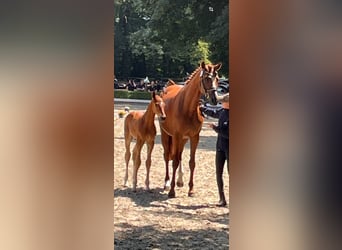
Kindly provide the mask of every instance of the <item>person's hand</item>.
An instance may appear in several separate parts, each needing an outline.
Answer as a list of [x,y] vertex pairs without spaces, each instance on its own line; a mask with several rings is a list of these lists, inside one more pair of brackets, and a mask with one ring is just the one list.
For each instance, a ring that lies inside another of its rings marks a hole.
[[208,123],[208,127],[212,129],[215,127],[215,124],[213,123],[209,124]]

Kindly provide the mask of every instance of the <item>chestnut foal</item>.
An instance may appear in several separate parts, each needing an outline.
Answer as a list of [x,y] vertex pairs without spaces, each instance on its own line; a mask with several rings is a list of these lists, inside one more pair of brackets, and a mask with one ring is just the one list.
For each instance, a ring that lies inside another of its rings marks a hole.
[[124,181],[124,186],[127,186],[128,176],[128,165],[131,155],[130,148],[130,144],[133,138],[137,140],[133,151],[133,163],[134,167],[133,172],[133,192],[136,192],[137,180],[137,173],[139,168],[141,164],[141,150],[144,144],[147,143],[147,158],[145,163],[147,172],[145,181],[146,189],[149,190],[149,175],[151,163],[151,154],[154,146],[154,142],[156,134],[156,128],[154,122],[155,115],[157,115],[161,123],[166,117],[164,109],[165,104],[160,96],[153,92],[152,99],[145,112],[133,111],[128,114],[125,119],[124,125],[125,145],[126,152],[125,153],[126,171]]

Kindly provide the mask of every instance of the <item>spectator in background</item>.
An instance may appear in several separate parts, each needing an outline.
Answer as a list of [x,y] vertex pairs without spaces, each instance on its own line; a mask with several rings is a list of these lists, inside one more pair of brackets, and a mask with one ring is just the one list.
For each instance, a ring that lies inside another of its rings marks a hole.
[[145,87],[144,80],[141,80],[140,83],[139,89],[141,90],[145,89]]
[[150,91],[154,91],[155,89],[155,82],[153,81],[152,80],[149,88]]
[[130,80],[128,82],[128,86],[127,84],[128,88],[129,91],[134,91],[134,90],[136,87],[134,81]]
[[150,83],[150,82],[147,76],[146,77],[144,80],[145,85],[146,84]]
[[161,89],[160,81],[158,79],[156,82],[156,90],[159,92]]
[[144,90],[147,91],[148,91],[149,84],[150,82],[147,76],[146,77],[143,81],[144,85]]

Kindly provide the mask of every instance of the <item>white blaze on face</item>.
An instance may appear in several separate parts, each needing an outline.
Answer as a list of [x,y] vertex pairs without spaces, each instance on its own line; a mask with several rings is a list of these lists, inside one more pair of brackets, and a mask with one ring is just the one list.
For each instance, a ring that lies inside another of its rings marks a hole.
[[212,77],[210,77],[212,84],[211,88],[214,89],[216,89],[216,84],[217,80],[215,72],[216,74],[216,72],[214,67],[213,66],[210,70],[210,76]]

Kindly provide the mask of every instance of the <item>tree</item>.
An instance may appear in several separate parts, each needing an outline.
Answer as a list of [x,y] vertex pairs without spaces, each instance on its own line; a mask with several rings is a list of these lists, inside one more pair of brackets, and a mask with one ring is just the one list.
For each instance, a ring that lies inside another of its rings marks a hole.
[[229,31],[228,33],[229,25],[229,20],[228,15],[229,9],[228,4],[222,9],[222,14],[218,15],[215,21],[212,25],[212,28],[209,34],[211,41],[211,46],[210,48],[212,52],[210,59],[213,61],[219,61],[223,63],[221,71],[227,78],[229,75],[229,64],[228,66],[229,58]]
[[117,75],[138,74],[137,76],[144,77],[147,75],[152,76],[182,77],[187,72],[192,72],[198,65],[201,60],[217,62],[222,62],[225,72],[228,68],[228,4],[221,1],[201,2],[194,0],[172,0],[121,0],[116,3],[117,10],[115,16],[118,20],[115,30],[115,71]]

